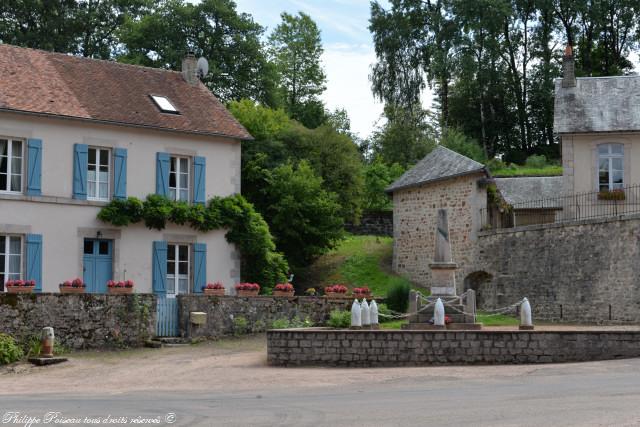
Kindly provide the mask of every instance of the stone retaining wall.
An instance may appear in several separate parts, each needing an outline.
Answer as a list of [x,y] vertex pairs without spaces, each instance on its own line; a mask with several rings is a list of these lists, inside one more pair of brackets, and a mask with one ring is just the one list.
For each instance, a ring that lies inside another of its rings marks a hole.
[[393,211],[389,210],[387,211],[365,211],[360,218],[360,223],[356,225],[351,223],[346,223],[344,227],[346,231],[353,234],[360,235],[372,235],[393,237]]
[[[478,257],[474,269],[487,273],[468,276],[464,288],[472,287],[477,291],[478,303],[481,308],[503,307],[527,297],[531,302],[535,320],[609,324],[640,323],[640,215],[623,218],[611,218],[588,220],[563,224],[551,224],[480,233],[478,240]],[[476,276],[480,280],[469,280]]]
[[9,334],[22,343],[34,336],[39,337],[43,327],[50,326],[54,328],[56,341],[69,348],[78,349],[135,346],[141,345],[154,335],[156,322],[156,297],[151,294],[117,295],[93,294],[69,294],[49,293],[27,294],[23,295],[0,293],[0,332]]
[[362,331],[323,329],[304,329],[272,330],[267,332],[268,354],[268,363],[272,365],[287,366],[305,365],[371,367],[380,366],[411,366],[453,364],[504,364],[573,362],[640,357],[640,331],[460,331],[456,332],[440,331],[400,331],[396,330]]
[[[330,312],[335,309],[348,310],[353,302],[352,298],[340,299],[330,299],[322,297],[308,297],[304,296],[291,298],[264,296],[245,298],[229,296],[220,297],[197,295],[178,295],[179,306],[181,335],[193,337],[218,338],[225,335],[262,332],[272,327],[272,323],[277,320],[284,319],[292,320],[296,317],[301,320],[309,319],[316,325],[322,325],[328,320]],[[190,325],[189,312],[206,312],[206,325]]]

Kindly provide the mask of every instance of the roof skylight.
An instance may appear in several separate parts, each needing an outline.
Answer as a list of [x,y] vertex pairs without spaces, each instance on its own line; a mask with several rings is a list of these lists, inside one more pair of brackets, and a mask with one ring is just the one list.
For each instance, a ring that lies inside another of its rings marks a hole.
[[161,111],[164,112],[168,113],[179,114],[178,110],[176,108],[169,100],[169,99],[163,96],[155,95],[150,95],[153,100]]

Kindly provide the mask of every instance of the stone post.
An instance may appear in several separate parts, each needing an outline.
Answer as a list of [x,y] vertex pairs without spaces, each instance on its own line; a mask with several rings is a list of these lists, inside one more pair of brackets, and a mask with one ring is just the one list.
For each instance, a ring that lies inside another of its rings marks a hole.
[[527,298],[525,297],[520,307],[520,325],[519,330],[533,330],[534,328],[532,321],[531,307],[529,302]]
[[445,312],[444,305],[441,299],[439,298],[438,298],[435,304],[434,315],[434,325],[437,326],[444,327],[445,325]]
[[351,310],[351,328],[361,328],[362,325],[361,320],[361,309],[360,304],[359,304],[357,299],[355,299],[352,305]]
[[43,327],[41,335],[41,341],[40,358],[53,358],[54,338],[54,329],[51,327]]
[[468,319],[466,319],[468,323],[476,323],[476,292],[472,289],[468,289],[466,292],[465,309],[465,313],[469,314]]

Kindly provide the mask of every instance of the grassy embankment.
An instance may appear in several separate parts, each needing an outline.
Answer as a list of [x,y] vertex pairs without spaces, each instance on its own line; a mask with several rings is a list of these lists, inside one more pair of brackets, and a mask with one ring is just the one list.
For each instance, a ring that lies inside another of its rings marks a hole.
[[[364,236],[349,236],[336,248],[323,256],[296,278],[297,286],[304,288],[313,287],[320,289],[332,284],[345,284],[351,289],[361,286],[367,286],[371,289],[374,296],[384,297],[389,287],[396,283],[406,283],[413,287],[412,282],[391,272],[391,263],[393,239],[386,237]],[[515,317],[502,315],[493,316],[480,312],[476,318],[486,326],[500,326],[517,325],[518,321]],[[381,327],[391,329],[399,329],[407,320],[398,320],[384,323]]]

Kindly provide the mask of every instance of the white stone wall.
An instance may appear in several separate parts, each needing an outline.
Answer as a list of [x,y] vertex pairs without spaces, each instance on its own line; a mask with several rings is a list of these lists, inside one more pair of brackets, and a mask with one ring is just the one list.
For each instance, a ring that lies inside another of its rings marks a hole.
[[429,286],[431,282],[431,272],[428,265],[433,261],[435,250],[435,234],[438,209],[446,208],[448,212],[453,261],[459,264],[456,277],[458,292],[462,291],[464,277],[475,270],[477,232],[480,227],[480,209],[486,207],[486,189],[478,185],[478,181],[485,175],[479,173],[439,181],[395,192],[393,196],[394,210],[394,233],[393,270],[422,286]]
[[141,224],[122,228],[110,226],[97,220],[96,216],[103,203],[72,200],[73,158],[73,144],[78,143],[110,147],[123,147],[128,149],[127,196],[145,197],[155,192],[156,164],[156,152],[163,151],[178,154],[206,157],[206,198],[229,195],[240,191],[240,142],[234,139],[207,137],[126,127],[89,124],[73,120],[51,119],[10,114],[0,114],[0,136],[41,138],[43,142],[42,167],[42,197],[10,196],[0,194],[0,233],[34,233],[43,235],[43,291],[56,291],[60,281],[82,275],[82,244],[85,237],[95,237],[99,230],[104,238],[114,239],[114,279],[135,279],[138,292],[151,292],[151,275],[152,241],[167,240],[175,242],[199,242],[207,244],[207,281],[221,280],[228,288],[239,280],[239,259],[234,247],[226,242],[224,229],[208,233],[199,233],[188,227],[169,226],[163,231],[149,230]]

